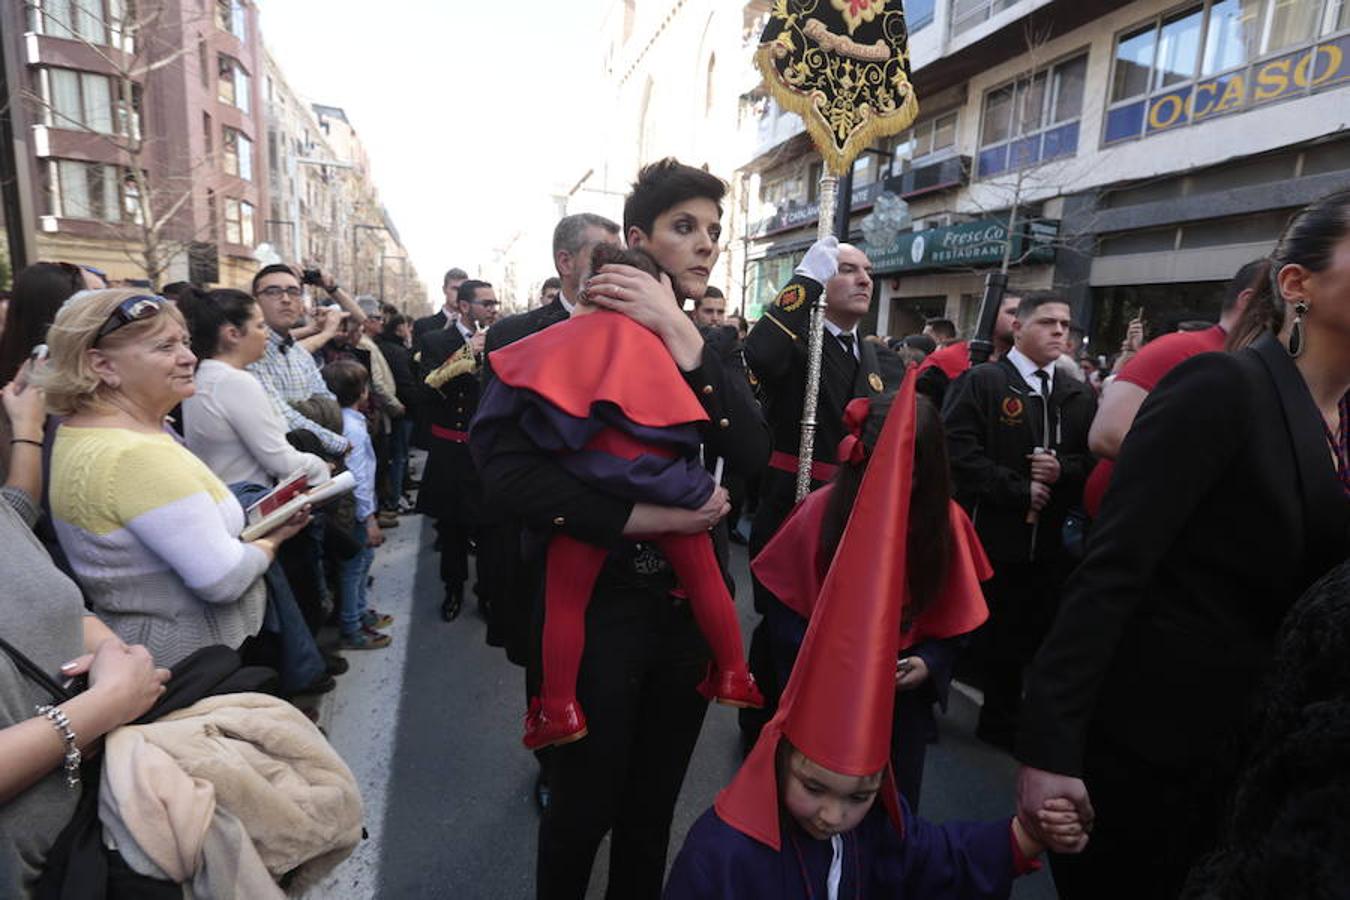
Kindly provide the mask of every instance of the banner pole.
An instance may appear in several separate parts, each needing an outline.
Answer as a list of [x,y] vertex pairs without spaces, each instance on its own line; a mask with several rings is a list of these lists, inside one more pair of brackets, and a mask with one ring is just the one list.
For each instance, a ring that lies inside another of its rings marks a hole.
[[[823,287],[811,310],[809,327],[808,360],[801,426],[802,430],[798,456],[798,469],[795,496],[799,502],[810,490],[813,459],[823,343],[824,315],[826,304],[826,291]],[[819,182],[819,195],[820,199],[817,240],[822,239],[833,234],[838,188],[838,177],[826,171]]]

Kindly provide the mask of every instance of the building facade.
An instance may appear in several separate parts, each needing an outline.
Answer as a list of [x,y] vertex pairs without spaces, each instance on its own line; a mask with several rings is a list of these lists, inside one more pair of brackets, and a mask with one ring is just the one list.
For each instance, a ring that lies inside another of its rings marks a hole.
[[36,220],[35,254],[38,258],[73,259],[105,269],[112,278],[161,282],[188,279],[236,284],[249,268],[267,195],[259,175],[260,95],[255,75],[262,67],[256,8],[238,0],[203,5],[189,0],[153,0],[130,6],[115,0],[78,4],[54,0],[33,0],[3,6],[6,57],[16,60],[17,83],[11,83],[13,127],[25,136],[28,154],[19,160],[29,196],[25,205]]
[[[353,264],[351,223],[378,225],[377,251],[366,248],[358,291],[376,293],[381,259],[406,257],[373,188],[364,153],[340,110],[318,115],[288,89],[279,69],[266,53],[253,0],[26,0],[0,5],[0,24],[16,203],[6,203],[6,226],[23,232],[28,259],[66,260],[100,268],[113,280],[158,285],[186,279],[202,285],[247,286],[257,268],[257,245],[270,241],[283,259],[328,258],[346,267],[345,284],[352,286]],[[403,304],[426,303],[410,265],[394,263],[396,295]],[[328,150],[330,123],[342,119],[341,153]],[[297,159],[348,161],[348,168],[299,165]]]
[[[1350,2],[1346,0],[1137,0],[1133,2],[1045,0],[929,0],[907,4],[914,75],[922,112],[912,129],[862,155],[854,169],[852,236],[871,254],[879,279],[874,328],[896,336],[918,330],[926,316],[942,315],[971,330],[988,271],[1007,267],[1014,286],[1062,289],[1097,347],[1111,348],[1140,311],[1151,324],[1215,316],[1223,285],[1242,263],[1268,253],[1290,212],[1318,196],[1350,185]],[[760,146],[742,169],[757,180],[755,220],[748,243],[747,304],[753,313],[774,291],[814,236],[813,190],[820,163],[796,120],[753,91],[745,100],[759,114]]]

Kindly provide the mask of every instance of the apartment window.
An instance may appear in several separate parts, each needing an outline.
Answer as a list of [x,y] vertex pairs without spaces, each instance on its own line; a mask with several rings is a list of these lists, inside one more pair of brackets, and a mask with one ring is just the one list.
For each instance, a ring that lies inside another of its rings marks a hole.
[[247,39],[246,11],[243,3],[238,0],[217,0],[216,9],[216,20],[219,28],[232,34],[242,41]]
[[1104,144],[1137,138],[1286,97],[1296,96],[1350,79],[1350,35],[1316,44],[1318,39],[1350,28],[1347,0],[1208,0],[1133,28],[1118,37],[1109,94]]
[[250,181],[253,177],[253,143],[246,135],[234,129],[226,127],[222,129],[222,162],[225,173]]
[[89,219],[113,223],[124,221],[124,205],[120,170],[115,166],[61,159],[50,161],[48,173],[50,182],[50,206],[52,214],[64,218]]
[[918,123],[911,129],[897,138],[893,146],[894,171],[899,171],[899,165],[905,161],[920,162],[929,157],[949,155],[955,149],[958,112],[954,111]]
[[951,34],[955,36],[973,28],[984,22],[994,15],[1015,5],[1020,0],[953,0],[951,11]]
[[905,14],[908,31],[912,34],[932,23],[935,9],[935,0],[910,0],[905,6]]
[[123,28],[127,16],[124,0],[30,0],[29,28],[37,33],[99,45],[120,46],[130,51],[129,36],[124,34]]
[[203,88],[209,89],[210,79],[209,56],[206,40],[199,37],[197,45],[198,62],[201,84]]
[[977,174],[983,178],[1022,169],[1076,153],[1084,90],[1087,56],[1084,54],[991,91],[985,96]]
[[103,75],[60,68],[49,68],[44,71],[42,80],[46,123],[52,127],[79,130],[83,129],[103,134],[115,134],[111,79]]
[[218,58],[218,100],[236,107],[245,113],[251,112],[251,79],[239,62],[231,57],[221,54]]
[[226,198],[224,202],[225,216],[225,242],[247,246],[251,246],[255,243],[254,236],[254,207],[246,201]]
[[202,116],[202,123],[205,154],[209,157],[214,151],[214,146],[213,125],[212,118],[209,113],[203,111]]

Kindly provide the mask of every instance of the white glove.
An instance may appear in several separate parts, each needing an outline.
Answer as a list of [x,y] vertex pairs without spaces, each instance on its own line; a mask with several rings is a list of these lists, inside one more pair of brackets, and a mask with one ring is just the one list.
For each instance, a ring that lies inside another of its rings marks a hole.
[[831,235],[815,242],[807,251],[802,261],[795,269],[795,273],[811,279],[823,286],[838,273],[839,242],[836,236]]

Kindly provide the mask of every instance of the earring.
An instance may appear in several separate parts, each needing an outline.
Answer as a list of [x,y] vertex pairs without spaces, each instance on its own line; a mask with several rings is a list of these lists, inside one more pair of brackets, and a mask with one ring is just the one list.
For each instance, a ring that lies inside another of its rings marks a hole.
[[1295,303],[1295,317],[1289,337],[1288,350],[1290,357],[1295,358],[1300,357],[1306,348],[1303,321],[1303,317],[1308,311],[1309,307],[1305,301],[1300,300]]

